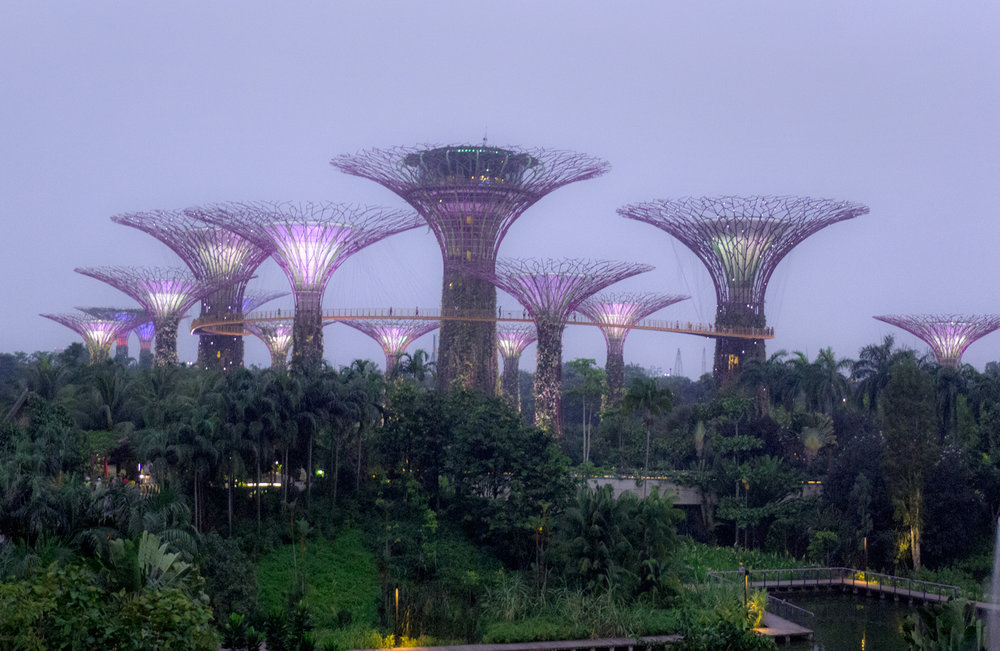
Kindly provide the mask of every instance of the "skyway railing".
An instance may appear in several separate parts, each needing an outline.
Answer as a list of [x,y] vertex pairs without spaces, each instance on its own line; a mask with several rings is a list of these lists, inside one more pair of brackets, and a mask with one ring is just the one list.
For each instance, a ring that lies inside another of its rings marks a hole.
[[[362,319],[390,319],[484,321],[522,323],[534,322],[526,310],[505,310],[501,308],[495,312],[460,312],[442,313],[439,308],[336,308],[322,311],[321,318],[327,322]],[[706,324],[673,320],[644,319],[630,324],[620,324],[596,322],[574,313],[565,321],[567,325],[597,326],[680,333],[715,338],[756,339],[774,339],[774,328],[717,327],[713,324]],[[248,335],[242,324],[248,322],[271,322],[289,320],[295,315],[291,310],[256,311],[247,315],[227,315],[223,317],[200,318],[192,321],[191,334]]]
[[[779,589],[798,589],[810,587],[820,587],[841,586],[864,589],[884,594],[927,601],[944,601],[962,596],[962,590],[958,586],[942,584],[886,574],[842,567],[823,568],[763,569],[750,569],[748,583],[752,588]],[[741,583],[744,579],[742,574],[738,570],[708,573],[710,580]]]

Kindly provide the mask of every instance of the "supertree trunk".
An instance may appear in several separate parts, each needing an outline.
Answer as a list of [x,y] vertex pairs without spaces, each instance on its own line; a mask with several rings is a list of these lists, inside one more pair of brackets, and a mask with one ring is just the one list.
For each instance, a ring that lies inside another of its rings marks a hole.
[[293,336],[291,368],[293,372],[306,372],[317,369],[321,365],[323,354],[323,342],[321,296],[318,292],[303,292],[297,298],[297,302],[293,325]]
[[543,321],[539,320],[536,324],[537,332],[537,357],[534,387],[535,397],[535,424],[540,428],[547,431],[554,437],[561,438],[562,434],[561,419],[561,368],[562,336],[565,325],[561,322]]
[[[716,339],[713,373],[717,387],[722,388],[728,386],[731,381],[737,377],[744,366],[752,360],[764,361],[766,358],[765,343],[764,339],[750,339],[720,337]],[[719,331],[729,328],[750,328],[763,329],[766,325],[764,313],[730,308],[720,308],[717,313],[716,326]]]
[[[469,387],[489,395],[496,395],[496,380],[498,373],[496,350],[496,324],[492,321],[462,321],[446,319],[441,322],[437,367],[437,386],[439,390],[446,391],[457,385]],[[442,316],[462,315],[489,316],[496,314],[496,288],[487,280],[470,275],[458,266],[452,266],[444,271],[442,294]]]
[[178,328],[180,316],[163,319],[157,324],[155,344],[156,350],[154,362],[156,366],[160,367],[178,364],[177,344]]
[[116,362],[123,363],[127,362],[128,356],[128,347],[127,343],[123,345],[120,344],[116,345],[115,354],[115,358]]
[[147,369],[152,368],[154,361],[154,356],[152,352],[149,348],[141,348],[140,350],[138,362],[140,368]]
[[277,372],[283,373],[286,369],[287,365],[287,351],[283,351],[271,350],[271,369]]
[[517,356],[504,356],[503,371],[501,381],[501,393],[510,405],[516,408],[519,413],[521,410],[521,401],[519,381],[519,355]]
[[[239,336],[212,334],[199,335],[198,356],[198,366],[206,370],[220,370],[225,371],[243,366],[244,346],[243,337]],[[230,286],[216,292],[202,301],[201,318],[223,318],[232,314],[238,319],[242,317],[240,297],[234,294],[235,286]]]
[[614,408],[618,406],[624,393],[625,375],[624,352],[624,338],[609,338],[607,342],[607,355],[605,369],[607,388],[605,399],[605,407]]

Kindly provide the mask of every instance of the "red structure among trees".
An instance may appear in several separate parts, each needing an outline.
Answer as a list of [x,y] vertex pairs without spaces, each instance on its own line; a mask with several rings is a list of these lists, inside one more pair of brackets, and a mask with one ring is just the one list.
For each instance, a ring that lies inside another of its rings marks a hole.
[[108,359],[111,346],[122,333],[127,333],[134,324],[113,318],[101,318],[87,314],[65,314],[41,314],[40,316],[53,320],[77,332],[82,338],[89,355],[91,364],[97,364],[102,363]]
[[956,369],[960,366],[962,356],[967,348],[978,339],[1000,328],[1000,315],[912,314],[910,315],[891,315],[875,316],[876,319],[903,329],[923,340],[932,350],[939,365]]
[[344,320],[340,322],[365,334],[375,340],[383,350],[385,357],[385,377],[391,376],[400,356],[406,352],[406,348],[416,339],[438,328],[439,322],[420,320],[394,319],[357,319],[355,320]]
[[444,391],[457,382],[493,395],[497,376],[496,323],[487,318],[496,313],[496,289],[485,279],[494,272],[499,246],[511,225],[536,201],[561,186],[605,174],[609,168],[605,161],[575,153],[488,146],[484,144],[373,150],[334,158],[330,164],[344,172],[373,180],[396,193],[417,210],[437,237],[444,261],[441,315],[475,317],[479,320],[442,320],[437,366],[437,385]]
[[599,324],[607,345],[607,354],[605,368],[607,383],[606,400],[608,405],[617,406],[624,392],[625,369],[624,358],[624,342],[634,324],[661,309],[690,297],[685,295],[620,293],[608,293],[589,298],[580,304],[577,310],[593,321]]
[[[229,230],[200,221],[182,211],[155,210],[122,214],[111,217],[113,222],[139,229],[153,236],[175,252],[199,280],[218,282],[218,288],[201,299],[201,317],[240,318],[242,313],[243,296],[249,277],[270,254],[272,250],[259,246]],[[243,365],[243,339],[239,336],[202,333],[199,337],[198,366],[207,369],[226,370]]]
[[191,306],[223,285],[235,281],[246,281],[249,276],[224,281],[200,279],[183,270],[174,268],[94,267],[74,269],[79,273],[98,279],[111,285],[128,295],[141,305],[151,317],[155,325],[156,343],[155,365],[162,366],[177,363],[177,329],[180,320]]
[[[776,266],[786,254],[808,236],[834,223],[869,213],[868,207],[857,203],[788,196],[724,196],[665,200],[627,205],[617,210],[621,216],[651,224],[671,234],[688,247],[706,266],[713,280],[717,297],[716,325],[718,329],[745,328],[763,329],[766,325],[764,302],[767,285]],[[764,339],[741,339],[718,337],[716,343],[713,372],[717,385],[725,385],[746,361],[765,359]]]
[[519,360],[521,355],[526,347],[537,340],[537,335],[534,327],[527,325],[499,325],[497,331],[497,346],[503,361],[503,369],[501,379],[501,395],[520,412],[521,408],[521,399],[519,375]]
[[501,259],[497,262],[495,272],[481,272],[483,277],[513,296],[521,303],[534,320],[537,336],[535,387],[535,423],[557,437],[561,436],[561,368],[562,336],[568,317],[588,297],[621,280],[652,269],[650,265],[600,260]]
[[229,229],[263,249],[272,251],[272,256],[288,277],[296,301],[293,334],[292,368],[301,370],[319,365],[323,356],[322,315],[322,298],[328,283],[334,272],[354,253],[393,234],[418,227],[422,222],[413,214],[406,211],[352,206],[328,202],[279,203],[273,202],[223,204],[187,210],[189,214],[210,223]]

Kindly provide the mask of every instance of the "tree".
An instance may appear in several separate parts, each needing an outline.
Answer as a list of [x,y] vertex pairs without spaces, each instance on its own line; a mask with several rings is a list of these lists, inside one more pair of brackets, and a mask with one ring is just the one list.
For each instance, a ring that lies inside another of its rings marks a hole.
[[578,382],[567,391],[567,395],[579,396],[582,404],[582,462],[587,463],[590,459],[593,416],[595,412],[595,406],[599,406],[602,390],[605,384],[605,375],[603,371],[596,367],[596,360],[579,358],[570,361],[567,365],[573,375],[579,378]]
[[644,474],[648,476],[649,468],[649,459],[652,430],[655,417],[669,412],[672,407],[673,401],[672,393],[667,389],[659,389],[654,378],[636,378],[631,382],[622,401],[622,408],[627,413],[640,415],[645,429],[645,441]]

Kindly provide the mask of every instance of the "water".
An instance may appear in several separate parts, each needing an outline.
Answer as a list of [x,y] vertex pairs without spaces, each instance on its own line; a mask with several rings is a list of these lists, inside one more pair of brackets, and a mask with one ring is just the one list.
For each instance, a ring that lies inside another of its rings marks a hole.
[[906,617],[915,612],[916,607],[903,602],[860,595],[833,593],[799,594],[784,596],[787,601],[817,613],[812,625],[800,622],[815,630],[814,639],[810,641],[799,641],[786,645],[779,644],[779,648],[791,651],[904,651],[908,649],[903,637],[902,626]]
[[[1000,604],[1000,519],[998,519],[998,524],[995,543],[992,575],[991,579],[990,598],[990,603],[995,604]],[[987,636],[989,641],[1000,640],[1000,610],[996,609],[991,609],[986,617]]]

